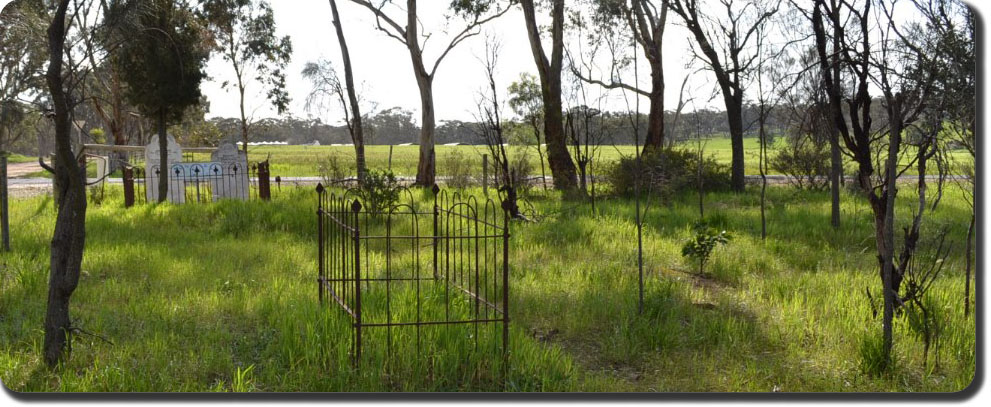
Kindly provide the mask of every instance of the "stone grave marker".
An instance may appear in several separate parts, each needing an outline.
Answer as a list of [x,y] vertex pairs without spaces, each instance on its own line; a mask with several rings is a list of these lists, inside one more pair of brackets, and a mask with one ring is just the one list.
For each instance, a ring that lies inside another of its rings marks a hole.
[[151,203],[158,202],[159,170],[170,171],[168,195],[167,198],[169,202],[176,203],[185,203],[185,182],[181,177],[177,177],[171,173],[173,166],[182,163],[182,149],[171,135],[167,135],[167,158],[168,162],[163,165],[160,162],[160,151],[158,135],[153,135],[149,143],[145,149],[145,162],[146,196],[147,202]]
[[212,192],[214,200],[229,198],[229,199],[248,200],[250,183],[249,183],[246,153],[239,150],[233,142],[225,139],[211,156],[211,161],[220,165],[220,176],[210,178]]

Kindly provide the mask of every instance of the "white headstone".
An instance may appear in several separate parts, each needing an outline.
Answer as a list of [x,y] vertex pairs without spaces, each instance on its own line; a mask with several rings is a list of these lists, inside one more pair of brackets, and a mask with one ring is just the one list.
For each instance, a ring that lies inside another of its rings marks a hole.
[[211,186],[214,200],[228,198],[232,199],[247,200],[250,185],[249,180],[246,153],[239,150],[232,141],[223,141],[211,157],[211,161],[219,164],[222,170],[220,177],[211,178]]
[[[153,203],[158,201],[159,171],[171,171],[173,165],[181,164],[182,160],[182,151],[179,145],[171,135],[167,135],[167,163],[160,165],[160,148],[158,135],[153,135],[149,143],[145,149],[145,160],[146,198],[149,203]],[[171,202],[176,203],[185,203],[185,184],[184,180],[170,176],[169,186],[167,199]]]

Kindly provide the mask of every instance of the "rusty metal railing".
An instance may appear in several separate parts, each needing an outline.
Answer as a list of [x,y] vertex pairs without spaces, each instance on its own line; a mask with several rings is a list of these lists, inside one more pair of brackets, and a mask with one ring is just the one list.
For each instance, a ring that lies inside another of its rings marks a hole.
[[[364,330],[383,327],[386,331],[386,356],[393,355],[393,329],[415,329],[415,348],[421,350],[421,330],[431,326],[474,325],[474,349],[479,347],[480,325],[500,325],[502,334],[498,339],[505,368],[509,350],[509,216],[505,205],[498,206],[490,199],[480,203],[475,197],[450,194],[434,185],[432,208],[419,208],[413,193],[406,189],[401,200],[378,212],[368,209],[380,206],[365,201],[359,192],[334,193],[321,184],[317,186],[318,272],[318,297],[320,302],[340,309],[350,323],[350,358],[355,367],[361,367]],[[405,303],[396,305],[396,298],[402,298]],[[367,301],[369,294],[376,300]]]

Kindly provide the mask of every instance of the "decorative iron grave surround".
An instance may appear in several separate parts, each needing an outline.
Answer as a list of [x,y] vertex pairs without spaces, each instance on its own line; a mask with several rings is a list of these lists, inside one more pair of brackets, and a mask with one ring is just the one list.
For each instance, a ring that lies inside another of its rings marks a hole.
[[[168,192],[166,198],[171,203],[204,202],[216,202],[222,199],[248,200],[252,195],[267,201],[271,196],[269,181],[269,161],[248,164],[245,153],[238,150],[232,141],[225,141],[211,153],[211,162],[185,162],[181,147],[168,135],[168,159],[167,166]],[[136,200],[155,203],[158,199],[158,185],[162,169],[159,158],[158,138],[154,136],[151,143],[145,147],[145,159],[144,166],[128,166],[123,169],[123,181],[125,193],[125,206],[129,207],[134,205]],[[136,187],[144,191],[140,194],[135,192]]]
[[415,349],[421,350],[421,330],[431,326],[473,325],[475,351],[479,346],[480,325],[491,331],[501,327],[501,351],[505,370],[509,347],[508,272],[509,217],[504,205],[500,208],[490,198],[481,204],[473,196],[449,195],[435,185],[432,190],[434,203],[430,210],[417,209],[412,191],[402,189],[407,201],[378,212],[367,210],[368,205],[351,190],[339,196],[318,185],[318,277],[319,301],[337,305],[350,320],[350,352],[352,364],[360,368],[363,343],[362,332],[368,328],[384,328],[386,332],[386,357],[392,357],[394,330],[415,329]]

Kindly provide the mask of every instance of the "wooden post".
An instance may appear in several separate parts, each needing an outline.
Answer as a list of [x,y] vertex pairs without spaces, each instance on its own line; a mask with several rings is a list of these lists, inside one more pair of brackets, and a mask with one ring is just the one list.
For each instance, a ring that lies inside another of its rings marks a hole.
[[395,146],[391,145],[389,147],[388,166],[388,171],[392,172],[392,167],[393,147]]
[[257,171],[259,194],[259,199],[267,201],[271,199],[270,184],[270,178],[269,161],[267,160],[258,164]]
[[10,252],[9,218],[8,191],[7,172],[7,156],[5,152],[0,152],[0,229],[2,229],[2,247],[3,251]]
[[483,172],[482,180],[483,192],[486,197],[488,196],[488,167],[489,169],[488,160],[488,155],[483,153],[482,160]]
[[126,208],[133,207],[135,202],[134,179],[134,172],[133,168],[125,167],[123,170],[124,203]]

